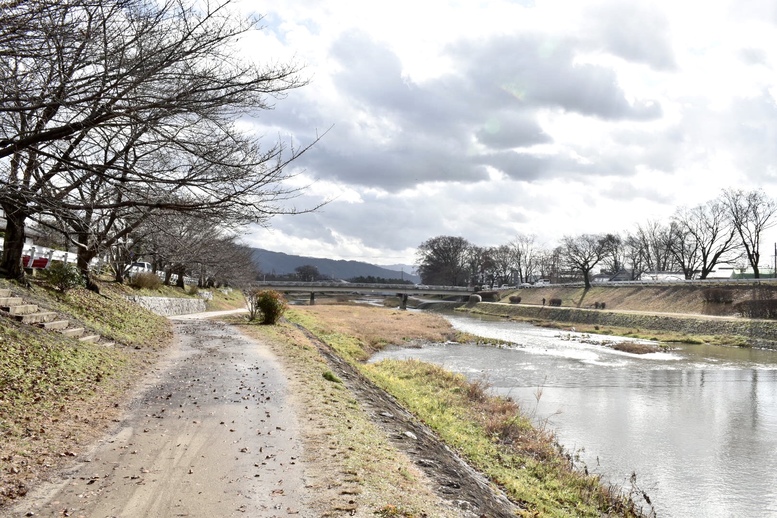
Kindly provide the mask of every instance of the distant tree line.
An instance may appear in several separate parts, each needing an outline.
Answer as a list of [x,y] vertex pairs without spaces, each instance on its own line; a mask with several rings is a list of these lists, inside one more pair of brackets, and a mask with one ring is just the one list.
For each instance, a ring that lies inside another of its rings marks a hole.
[[[278,274],[273,273],[267,274],[262,274],[263,280],[272,281],[292,281],[303,282],[330,281],[334,280],[330,276],[322,275],[316,266],[312,265],[302,265],[295,268],[294,273]],[[370,284],[413,284],[413,282],[406,279],[396,278],[386,278],[369,275],[370,276],[357,276],[346,279],[348,282]]]
[[132,258],[149,257],[159,269],[214,279],[227,276],[235,264],[247,265],[245,251],[236,243],[237,229],[249,223],[265,224],[274,214],[289,213],[280,203],[299,194],[299,189],[285,187],[287,165],[304,151],[279,142],[266,145],[241,122],[272,106],[274,100],[305,84],[295,63],[258,64],[239,53],[237,43],[258,27],[258,20],[242,18],[231,0],[162,2],[144,0],[43,0],[5,3],[0,18],[0,201],[6,222],[0,276],[17,279],[24,275],[21,263],[27,226],[31,223],[65,248],[76,252],[78,266],[88,278],[90,261],[97,257],[110,256],[118,281]]
[[519,234],[510,243],[494,247],[478,247],[462,237],[438,236],[425,241],[417,249],[417,270],[423,284],[463,286],[486,286],[530,282],[544,277],[556,282],[581,280],[590,288],[595,268],[612,276],[618,275],[625,280],[635,280],[646,274],[657,272],[679,272],[687,279],[705,279],[721,264],[734,264],[739,270],[751,269],[754,278],[760,278],[761,242],[764,232],[776,224],[777,203],[761,190],[724,189],[717,198],[694,207],[680,207],[667,222],[649,220],[629,230],[616,234],[585,234],[564,236],[558,246],[548,248],[538,243],[536,236]]

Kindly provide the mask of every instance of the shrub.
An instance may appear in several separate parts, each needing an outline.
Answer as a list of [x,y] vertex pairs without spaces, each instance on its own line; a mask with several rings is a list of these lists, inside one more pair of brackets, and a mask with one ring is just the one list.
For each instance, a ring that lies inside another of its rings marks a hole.
[[522,299],[521,297],[516,295],[513,295],[509,297],[509,302],[513,304],[518,304],[520,303]]
[[733,302],[733,294],[730,290],[718,288],[709,288],[702,291],[702,295],[705,302],[710,303],[724,303],[728,304]]
[[129,285],[137,289],[147,289],[154,290],[160,288],[162,284],[162,279],[156,274],[148,272],[143,272],[132,276]]
[[758,299],[754,300],[748,300],[740,302],[734,305],[735,310],[743,317],[748,318],[777,319],[777,300],[773,299]]
[[561,306],[562,302],[562,299],[558,298],[550,298],[548,302],[548,305],[553,306]]
[[273,325],[279,320],[287,308],[287,304],[280,293],[276,291],[253,288],[248,290],[245,294],[249,312],[249,320],[253,321],[261,316],[260,323],[266,325]]
[[80,271],[75,265],[58,262],[52,262],[49,268],[42,270],[42,275],[45,280],[55,288],[61,292],[65,292],[73,288],[85,286],[85,281]]

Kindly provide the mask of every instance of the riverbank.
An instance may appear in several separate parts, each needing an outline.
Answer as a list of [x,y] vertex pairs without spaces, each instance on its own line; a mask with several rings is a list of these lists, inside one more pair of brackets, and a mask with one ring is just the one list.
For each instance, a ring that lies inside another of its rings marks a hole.
[[643,338],[667,342],[704,343],[739,346],[755,346],[764,348],[777,349],[777,327],[773,321],[737,318],[733,317],[706,317],[702,315],[687,315],[653,314],[630,311],[597,310],[517,304],[493,303],[481,303],[470,306],[459,306],[458,310],[480,314],[525,321],[540,325],[562,324],[566,327],[573,326],[579,331],[591,333],[611,334]]
[[[367,398],[360,397],[361,404],[373,411],[379,425],[385,429],[394,446],[409,456],[433,482],[439,496],[466,503],[467,515],[506,516],[639,516],[637,505],[617,488],[602,485],[599,478],[575,469],[573,457],[558,446],[551,431],[534,428],[529,417],[521,413],[516,403],[509,399],[488,396],[484,382],[471,383],[438,367],[411,361],[392,361],[367,364],[363,362],[374,352],[387,345],[412,346],[420,339],[437,342],[452,338],[453,330],[443,318],[433,314],[405,312],[375,307],[322,305],[294,309],[287,316],[290,321],[305,328],[315,340],[333,373],[354,395],[366,391]],[[392,427],[406,411],[395,407],[381,410],[383,390],[416,416],[398,427]],[[489,478],[492,490],[477,481],[477,474],[454,460],[459,456]],[[503,492],[515,503],[508,505],[497,496]],[[397,516],[424,516],[409,510]],[[375,491],[365,486],[366,495]],[[451,448],[458,454],[450,459]]]
[[[777,349],[777,327],[772,320],[753,319],[740,317],[735,308],[738,302],[777,296],[777,285],[743,283],[737,284],[694,286],[685,284],[656,286],[595,286],[588,290],[581,287],[554,286],[501,291],[499,302],[482,302],[466,305],[459,302],[422,302],[415,307],[432,311],[436,308],[464,311],[529,322],[539,326],[572,327],[587,333],[612,334],[665,342],[702,343],[731,346]],[[560,300],[560,306],[549,306],[551,299]]]

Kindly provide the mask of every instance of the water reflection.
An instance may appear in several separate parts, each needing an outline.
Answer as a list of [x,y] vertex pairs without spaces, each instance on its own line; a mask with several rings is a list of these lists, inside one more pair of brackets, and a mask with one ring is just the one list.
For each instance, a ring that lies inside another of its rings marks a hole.
[[632,472],[636,472],[639,485],[649,493],[659,516],[700,517],[777,516],[777,394],[777,353],[771,351],[692,345],[664,353],[633,355],[579,340],[579,335],[517,323],[486,320],[457,315],[449,317],[457,328],[481,336],[504,339],[514,344],[510,347],[438,345],[418,349],[385,351],[375,358],[416,358],[441,365],[472,378],[486,378],[497,393],[514,398],[538,421],[554,428],[565,447],[579,452],[588,466],[616,483],[627,484]]

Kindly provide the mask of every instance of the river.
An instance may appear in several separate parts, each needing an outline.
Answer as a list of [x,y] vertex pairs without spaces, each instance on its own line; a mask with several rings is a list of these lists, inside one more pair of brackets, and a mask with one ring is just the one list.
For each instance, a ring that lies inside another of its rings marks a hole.
[[514,398],[539,426],[550,426],[568,451],[577,452],[590,470],[621,486],[630,487],[633,472],[638,486],[648,494],[658,517],[777,517],[777,351],[682,344],[672,351],[640,355],[618,352],[593,342],[609,339],[623,341],[617,337],[603,337],[537,327],[527,324],[460,315],[448,315],[455,328],[485,337],[502,339],[514,344],[508,347],[438,344],[416,349],[391,348],[376,355],[371,361],[387,358],[414,358],[437,364],[473,379],[486,379],[496,393]]

